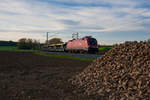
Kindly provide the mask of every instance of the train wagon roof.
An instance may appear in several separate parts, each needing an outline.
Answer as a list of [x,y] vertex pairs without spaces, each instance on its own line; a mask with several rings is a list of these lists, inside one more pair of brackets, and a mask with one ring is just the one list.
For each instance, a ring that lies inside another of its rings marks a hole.
[[94,39],[96,39],[91,36],[84,36],[86,37],[75,39],[70,40],[67,42],[70,42],[78,40],[83,40],[89,38]]

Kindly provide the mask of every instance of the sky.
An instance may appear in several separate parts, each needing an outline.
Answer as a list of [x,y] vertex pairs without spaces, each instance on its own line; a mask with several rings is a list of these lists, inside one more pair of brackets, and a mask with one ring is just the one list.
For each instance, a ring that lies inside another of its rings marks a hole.
[[56,37],[58,38],[62,38],[63,41],[66,42],[72,38],[72,34],[78,32],[80,38],[87,36],[91,36],[97,39],[98,43],[101,44],[109,45],[122,43],[126,41],[142,41],[150,39],[150,0],[0,0],[0,40],[8,40],[17,41],[21,38],[30,38],[39,40],[40,42],[44,42],[46,39],[46,32],[49,32],[49,39]]

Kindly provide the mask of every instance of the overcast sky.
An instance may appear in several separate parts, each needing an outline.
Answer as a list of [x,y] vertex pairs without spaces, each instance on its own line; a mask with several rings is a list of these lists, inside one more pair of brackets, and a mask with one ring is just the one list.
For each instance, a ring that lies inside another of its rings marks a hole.
[[67,41],[72,38],[72,33],[79,32],[81,37],[88,35],[90,35],[94,37],[98,40],[99,44],[113,44],[120,43],[126,41],[131,41],[135,40],[139,41],[142,40],[146,40],[150,38],[150,0],[0,0],[0,40],[11,40],[16,41],[19,39],[24,37],[29,38],[37,39],[44,43],[46,36],[46,32],[49,32],[50,38],[59,37],[63,39],[63,41]]

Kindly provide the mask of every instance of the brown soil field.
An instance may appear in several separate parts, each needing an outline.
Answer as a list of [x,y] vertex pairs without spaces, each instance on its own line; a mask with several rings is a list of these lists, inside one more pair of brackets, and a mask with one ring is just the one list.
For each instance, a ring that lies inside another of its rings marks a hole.
[[78,91],[76,88],[72,87],[71,83],[67,82],[69,81],[67,80],[78,73],[82,72],[84,68],[88,66],[91,62],[68,59],[46,57],[37,55],[30,53],[1,51],[0,54],[0,100],[92,100],[92,97],[85,95],[81,92],[82,93],[76,92]]

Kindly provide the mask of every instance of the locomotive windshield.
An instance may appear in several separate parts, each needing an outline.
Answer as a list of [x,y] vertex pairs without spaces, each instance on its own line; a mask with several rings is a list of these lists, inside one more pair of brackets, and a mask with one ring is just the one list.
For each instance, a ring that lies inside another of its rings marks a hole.
[[97,45],[97,43],[96,39],[90,39],[89,42],[90,45]]

